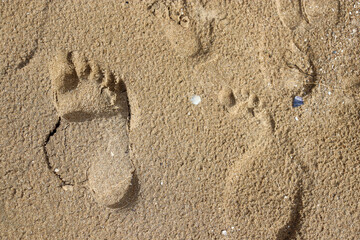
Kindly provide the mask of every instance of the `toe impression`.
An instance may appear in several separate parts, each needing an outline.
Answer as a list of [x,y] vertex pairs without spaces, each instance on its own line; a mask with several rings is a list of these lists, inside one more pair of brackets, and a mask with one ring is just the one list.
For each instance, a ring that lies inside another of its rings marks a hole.
[[52,84],[54,91],[57,91],[61,93],[64,93],[69,91],[75,89],[79,82],[73,63],[71,61],[71,53],[63,52],[65,51],[59,51],[55,56],[53,60],[50,64],[50,66],[49,71],[52,82]]

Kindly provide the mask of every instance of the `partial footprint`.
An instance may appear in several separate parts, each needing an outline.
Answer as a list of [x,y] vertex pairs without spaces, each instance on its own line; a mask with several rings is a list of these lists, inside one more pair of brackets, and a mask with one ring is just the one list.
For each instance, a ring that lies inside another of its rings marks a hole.
[[261,101],[256,94],[250,92],[245,89],[241,89],[240,91],[234,91],[228,87],[223,87],[220,91],[218,95],[218,99],[220,104],[231,114],[236,114],[243,110],[245,114],[249,114],[250,117],[253,118],[255,117],[262,127],[261,129],[266,131],[266,132],[270,133],[274,131],[275,125],[274,121],[271,115],[267,111],[265,102]]
[[277,11],[282,24],[288,28],[292,33],[294,42],[301,51],[307,52],[309,42],[312,37],[310,30],[317,32],[323,32],[330,28],[334,27],[340,21],[340,4],[339,0],[275,0]]
[[[239,157],[238,161],[230,168],[226,181],[226,185],[224,195],[224,203],[226,224],[233,230],[228,231],[228,235],[234,239],[289,239],[295,235],[299,227],[300,217],[300,212],[302,208],[301,196],[302,198],[300,179],[297,167],[290,162],[290,156],[287,154],[273,142],[269,141],[249,149],[249,150]],[[259,138],[264,137],[260,134]]]
[[275,0],[276,5],[279,16],[283,24],[291,30],[298,28],[302,23],[310,25],[307,27],[315,26],[319,26],[325,28],[338,24],[340,9],[340,4],[339,0]]
[[96,62],[87,60],[80,52],[59,52],[51,63],[49,69],[52,82],[54,97],[54,103],[60,116],[70,121],[83,121],[98,117],[102,117],[111,116],[120,113],[127,117],[128,115],[128,105],[124,104],[127,100],[126,88],[123,82],[115,77],[109,69],[101,69]]
[[[163,31],[176,52],[180,55],[186,57],[203,57],[209,54],[214,40],[213,31],[214,31],[215,17],[210,14],[201,14],[201,10],[205,10],[199,6],[195,6],[195,3],[189,2],[182,0],[171,1],[169,0],[159,0],[152,4],[148,9],[157,17],[161,20]],[[194,11],[195,9],[199,11],[200,15],[196,15]]]
[[340,17],[340,4],[339,0],[275,0],[277,11],[282,24],[290,30],[292,34],[294,44],[304,53],[308,54],[309,46],[314,33],[321,32],[326,35],[326,31],[339,23]]
[[299,176],[297,165],[292,163],[289,149],[282,149],[277,143],[274,136],[275,123],[271,115],[266,110],[264,102],[255,94],[242,89],[239,93],[234,93],[228,89],[220,92],[219,97],[226,106],[232,108],[232,113],[237,113],[242,111],[244,114],[243,119],[249,118],[245,131],[247,133],[246,142],[248,145],[247,150],[234,164],[228,171],[224,196],[225,217],[227,226],[231,227],[227,234],[234,239],[241,239],[245,238],[254,239],[287,239],[293,236],[298,228],[301,206],[301,192]]
[[[316,72],[316,69],[324,69],[326,64],[331,57],[329,53],[336,49],[336,45],[330,46],[340,37],[336,35],[336,25],[341,22],[340,0],[275,0],[278,13],[281,21],[289,30],[292,40],[284,39],[279,39],[279,41],[273,41],[272,46],[267,48],[268,51],[281,51],[281,48],[277,47],[278,42],[293,42],[292,46],[286,47],[289,53],[284,55],[285,64],[288,68],[281,64],[276,63],[271,66],[264,65],[264,69],[270,69],[268,77],[276,80],[276,77],[291,79],[296,80],[292,83],[290,80],[290,88],[295,86],[299,87],[299,83],[302,77],[303,84],[301,84],[304,88],[301,92],[297,91],[296,94],[302,95],[310,93],[314,87],[325,80],[321,78],[321,74]],[[263,60],[276,61],[277,57],[270,59],[264,54]],[[288,69],[284,72],[282,69]],[[305,64],[301,63],[302,59]]]
[[129,143],[127,135],[127,127],[125,122],[118,122],[119,126],[115,126],[109,129],[103,129],[107,132],[106,136],[109,136],[105,143],[102,147],[97,150],[89,170],[89,185],[97,202],[111,208],[119,208],[129,206],[135,198],[139,187],[137,177],[135,173],[135,170],[130,159],[129,147]]
[[297,47],[294,43],[290,41],[287,46],[282,46],[277,42],[273,41],[272,39],[268,39],[264,36],[262,49],[260,53],[261,69],[263,73],[265,83],[268,85],[273,87],[278,90],[284,89],[292,94],[301,95],[309,94],[315,85],[316,81],[316,76],[313,64],[310,58]]
[[287,27],[292,30],[296,29],[304,20],[302,13],[301,2],[301,0],[275,0],[275,1],[279,16],[283,24]]
[[220,104],[228,109],[230,109],[235,106],[236,102],[235,96],[233,91],[231,88],[227,87],[223,87],[220,91],[218,95],[218,99]]
[[339,0],[302,0],[304,12],[304,14],[311,24],[315,25],[319,25],[323,27],[328,26],[332,26],[337,24],[339,20],[340,7],[340,3]]
[[[59,52],[50,65],[50,75],[52,82],[52,88],[54,95],[54,104],[61,118],[73,122],[79,122],[74,124],[83,124],[80,122],[107,117],[113,124],[105,127],[99,124],[98,127],[103,127],[103,136],[97,136],[96,141],[101,141],[97,148],[88,145],[88,150],[93,152],[89,155],[92,156],[89,177],[89,186],[92,191],[97,202],[108,207],[115,208],[122,207],[126,205],[130,202],[137,187],[134,171],[135,171],[129,156],[128,121],[129,113],[127,93],[124,83],[119,79],[108,69],[102,69],[93,61],[88,61],[80,52]],[[90,134],[83,133],[81,134],[91,136],[92,129],[86,129]]]

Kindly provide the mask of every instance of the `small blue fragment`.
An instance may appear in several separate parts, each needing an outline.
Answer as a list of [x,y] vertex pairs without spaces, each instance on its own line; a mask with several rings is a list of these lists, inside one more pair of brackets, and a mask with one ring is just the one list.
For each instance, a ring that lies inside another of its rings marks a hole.
[[293,100],[293,107],[298,107],[304,104],[303,98],[299,96],[295,96]]

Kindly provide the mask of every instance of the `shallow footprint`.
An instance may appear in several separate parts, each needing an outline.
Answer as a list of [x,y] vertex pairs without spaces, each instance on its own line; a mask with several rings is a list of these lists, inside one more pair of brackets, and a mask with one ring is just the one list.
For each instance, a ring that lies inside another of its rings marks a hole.
[[340,22],[340,4],[339,0],[274,0],[279,17],[283,25],[287,27],[292,33],[294,42],[301,51],[308,52],[309,44],[313,38],[313,34],[317,32],[325,32]]
[[326,28],[333,25],[337,24],[339,18],[340,8],[340,4],[339,0],[275,0],[276,5],[279,16],[283,24],[291,30],[295,30],[297,28],[303,23],[311,25],[318,26]]
[[236,112],[235,108],[233,108],[236,104],[235,94],[234,93],[232,89],[228,87],[224,87],[219,91],[218,95],[218,99],[219,103],[229,111],[234,113]]
[[224,205],[226,216],[225,216],[227,226],[231,226],[232,231],[227,234],[235,239],[288,239],[294,235],[299,226],[301,206],[301,189],[297,169],[285,159],[289,157],[272,143],[267,143],[262,146],[258,146],[249,150],[243,154],[229,171],[226,181]]
[[301,0],[275,0],[276,5],[278,13],[279,16],[282,23],[287,27],[292,30],[296,29],[304,20],[301,8]]
[[340,4],[339,0],[302,0],[303,4],[304,12],[305,13],[307,18],[311,24],[315,25],[319,25],[323,27],[331,26],[337,24],[337,23],[339,19],[340,8]]
[[245,111],[245,114],[253,120],[255,118],[257,122],[261,124],[261,128],[257,128],[260,130],[266,130],[266,132],[270,133],[274,131],[275,125],[274,121],[271,115],[267,111],[265,102],[261,101],[257,95],[245,89],[242,89],[238,91],[224,86],[218,93],[218,101],[230,114],[235,115],[241,111]]
[[[279,91],[285,90],[286,91],[293,95],[305,95],[310,93],[316,84],[316,76],[313,64],[308,55],[301,51],[297,45],[289,38],[288,42],[282,41],[276,41],[272,38],[267,37],[264,32],[262,43],[262,49],[260,52],[261,72],[263,73],[264,81],[267,85],[272,87]],[[289,36],[284,35],[283,38],[288,38]]]
[[[152,14],[161,20],[163,31],[174,49],[180,56],[187,57],[204,57],[209,53],[213,42],[213,32],[214,18],[200,18],[190,14],[191,5],[193,3],[180,0],[174,1],[160,0],[153,3],[148,9]],[[201,7],[199,11],[203,10]]]
[[89,151],[93,151],[89,176],[89,186],[97,202],[108,207],[113,208],[123,207],[131,202],[137,186],[134,172],[135,170],[129,157],[128,120],[129,112],[126,88],[123,82],[112,74],[109,69],[101,69],[98,64],[93,61],[88,61],[83,54],[76,52],[59,52],[54,58],[50,65],[49,69],[54,97],[54,103],[60,117],[71,122],[77,122],[88,121],[97,118],[115,118],[119,120],[110,128],[104,128],[106,139],[102,139],[99,135],[97,139],[102,142],[101,147],[94,149],[89,145]]
[[227,234],[235,239],[249,238],[250,239],[286,239],[294,234],[298,227],[298,220],[301,208],[301,194],[299,172],[297,165],[293,163],[289,155],[291,149],[282,149],[275,140],[274,133],[275,125],[271,115],[266,110],[265,104],[255,94],[242,89],[241,96],[237,98],[246,100],[234,105],[239,105],[238,112],[243,111],[245,114],[244,118],[253,119],[247,127],[249,135],[247,138],[248,150],[243,154],[239,158],[229,170],[226,179],[226,183],[224,195],[224,203],[226,224],[231,227]]

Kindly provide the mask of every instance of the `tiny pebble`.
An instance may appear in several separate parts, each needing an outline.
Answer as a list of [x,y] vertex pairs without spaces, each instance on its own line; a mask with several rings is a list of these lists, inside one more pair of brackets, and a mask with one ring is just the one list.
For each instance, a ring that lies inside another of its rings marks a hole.
[[60,171],[58,170],[60,169],[56,168],[55,167],[54,172],[58,173]]
[[298,117],[295,117],[295,120],[298,121],[299,120]]
[[227,231],[226,230],[222,230],[221,234],[222,232],[222,235],[226,236],[227,235]]
[[61,187],[63,188],[62,189],[65,191],[73,191],[73,186],[71,185],[65,185]]

